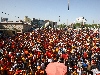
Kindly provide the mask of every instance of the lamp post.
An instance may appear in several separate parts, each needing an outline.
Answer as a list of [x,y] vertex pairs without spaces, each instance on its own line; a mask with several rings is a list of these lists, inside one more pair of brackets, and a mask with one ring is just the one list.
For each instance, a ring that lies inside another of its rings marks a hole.
[[84,18],[83,16],[82,21],[82,27],[81,25],[83,31],[84,23],[88,20],[84,19]]
[[60,15],[59,17],[59,26],[60,24]]

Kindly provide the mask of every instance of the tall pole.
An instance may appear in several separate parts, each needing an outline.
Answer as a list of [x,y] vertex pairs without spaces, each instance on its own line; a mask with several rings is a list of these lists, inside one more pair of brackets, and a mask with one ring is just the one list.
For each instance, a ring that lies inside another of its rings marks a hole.
[[68,18],[67,20],[67,27],[68,25]]
[[93,19],[93,23],[94,25],[94,21]]
[[59,17],[59,26],[60,24],[60,15]]

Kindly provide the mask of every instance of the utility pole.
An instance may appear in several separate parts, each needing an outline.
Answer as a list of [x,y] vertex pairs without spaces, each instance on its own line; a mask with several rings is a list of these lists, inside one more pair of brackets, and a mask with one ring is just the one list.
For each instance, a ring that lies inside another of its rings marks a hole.
[[[59,27],[60,25],[60,15],[59,17]],[[61,31],[61,26],[60,29]]]

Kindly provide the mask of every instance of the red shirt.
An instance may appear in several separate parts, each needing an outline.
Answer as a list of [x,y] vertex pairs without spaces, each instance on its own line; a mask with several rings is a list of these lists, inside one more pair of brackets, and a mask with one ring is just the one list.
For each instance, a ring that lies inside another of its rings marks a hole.
[[75,64],[74,69],[78,69],[78,68]]
[[9,62],[5,64],[3,69],[6,70],[7,70],[8,66],[12,65],[11,64],[11,62]]
[[83,57],[86,58],[87,58],[87,52],[84,52],[84,53]]
[[62,54],[62,58],[67,59],[68,59],[68,54]]
[[22,72],[22,70],[18,70],[14,73],[17,74],[18,74]]
[[37,54],[39,58],[41,56],[40,51],[37,51]]
[[46,54],[48,58],[52,58],[52,53],[48,51],[47,50]]
[[96,52],[100,51],[100,48],[98,48],[97,47]]

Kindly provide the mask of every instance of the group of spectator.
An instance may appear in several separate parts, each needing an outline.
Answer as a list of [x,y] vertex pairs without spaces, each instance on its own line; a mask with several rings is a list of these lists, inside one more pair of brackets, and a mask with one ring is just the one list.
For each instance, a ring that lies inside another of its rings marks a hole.
[[14,35],[15,36],[6,37],[6,35],[1,37],[0,40],[0,71],[1,75],[47,75],[45,70],[47,66],[50,62],[57,62],[64,63],[67,67],[67,71],[66,75],[90,75],[88,74],[94,75],[99,74],[100,68],[100,42],[99,31],[97,28],[96,33],[94,30],[88,29],[84,29],[76,30],[71,28],[63,29],[44,28],[44,29],[35,30],[32,32],[22,33]]

